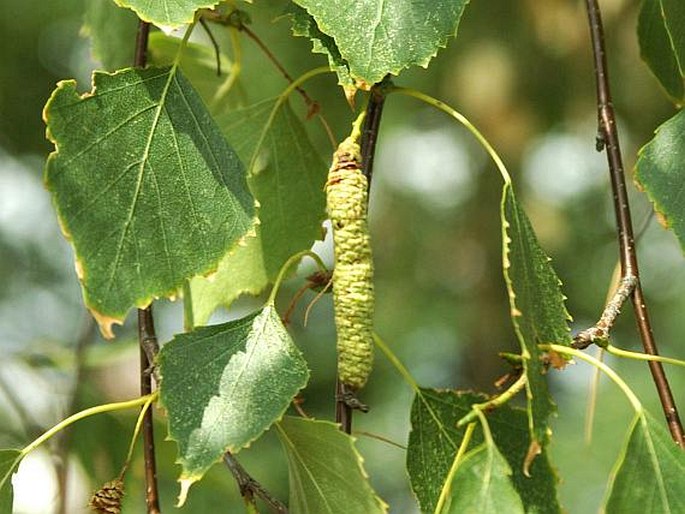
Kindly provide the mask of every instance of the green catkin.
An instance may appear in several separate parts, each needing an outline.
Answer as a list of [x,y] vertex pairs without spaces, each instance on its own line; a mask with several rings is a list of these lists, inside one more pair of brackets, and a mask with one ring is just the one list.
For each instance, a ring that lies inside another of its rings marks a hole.
[[337,335],[338,375],[342,383],[356,391],[364,386],[371,371],[373,359],[373,328],[372,324],[374,303],[373,279],[373,265],[367,221],[367,180],[361,170],[361,154],[359,146],[352,137],[347,137],[335,152],[326,187],[328,213],[332,223],[335,253],[335,265],[333,273],[333,287]]

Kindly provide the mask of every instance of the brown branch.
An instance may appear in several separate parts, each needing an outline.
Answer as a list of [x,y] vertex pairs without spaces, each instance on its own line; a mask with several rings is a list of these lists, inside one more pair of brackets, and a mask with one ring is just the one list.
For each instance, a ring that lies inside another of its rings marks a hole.
[[[138,309],[138,331],[140,350],[140,371],[141,395],[149,395],[152,391],[152,375],[151,371],[154,365],[154,356],[157,344],[151,305],[145,309]],[[146,501],[148,514],[157,514],[161,512],[159,504],[159,496],[157,480],[153,423],[153,409],[148,408],[144,415],[142,428],[143,434],[143,447],[146,487]]]
[[[635,316],[645,352],[652,355],[658,354],[640,282],[637,258],[624,172],[614,112],[609,85],[608,71],[601,15],[597,0],[586,0],[594,63],[598,104],[598,120],[599,128],[597,140],[598,151],[606,148],[618,231],[621,267],[621,284],[634,281],[635,285],[630,296],[632,301]],[[672,437],[678,445],[685,448],[685,441],[682,426],[671,390],[661,363],[650,361],[649,366]]]
[[277,514],[287,514],[288,510],[285,505],[273,496],[256,480],[246,471],[238,461],[229,451],[224,454],[224,462],[233,475],[238,485],[241,496],[248,502],[254,504],[254,496],[258,496],[268,505],[271,510]]
[[[146,395],[152,393],[152,370],[154,366],[154,358],[158,348],[151,305],[144,309],[138,309],[138,333],[140,352],[140,387],[141,395]],[[148,409],[144,415],[142,428],[143,434],[143,449],[146,485],[145,494],[148,514],[160,514],[159,496],[157,480],[153,423],[153,409]],[[150,24],[139,20],[135,49],[134,66],[141,68],[147,66],[147,52]]]

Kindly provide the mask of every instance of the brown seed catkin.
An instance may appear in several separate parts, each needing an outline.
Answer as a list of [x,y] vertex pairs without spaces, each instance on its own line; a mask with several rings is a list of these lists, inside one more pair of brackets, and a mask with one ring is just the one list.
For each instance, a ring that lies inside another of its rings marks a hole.
[[121,504],[124,493],[124,485],[122,479],[115,479],[103,485],[103,487],[94,493],[90,499],[89,506],[92,511],[98,514],[121,514]]
[[335,265],[333,273],[333,286],[338,358],[338,375],[342,383],[356,390],[364,386],[371,371],[373,360],[373,328],[372,324],[374,305],[373,276],[373,265],[367,221],[367,180],[361,170],[361,154],[359,145],[349,136],[339,146],[335,152],[327,183],[327,210],[332,223],[335,253]]

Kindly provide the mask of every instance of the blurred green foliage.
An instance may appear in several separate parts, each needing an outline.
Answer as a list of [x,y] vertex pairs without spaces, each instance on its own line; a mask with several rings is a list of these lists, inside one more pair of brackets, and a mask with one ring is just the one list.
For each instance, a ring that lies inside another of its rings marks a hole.
[[[428,70],[414,69],[404,72],[396,83],[422,89],[450,103],[470,117],[504,157],[533,224],[563,283],[575,329],[585,328],[599,316],[618,254],[604,157],[595,153],[596,115],[594,84],[585,13],[581,3],[562,0],[471,2],[465,13],[458,38],[436,56]],[[496,353],[516,349],[502,274],[499,216],[500,177],[462,128],[406,98],[389,98],[386,104],[371,200],[371,226],[377,274],[376,327],[424,386],[495,391],[493,382],[508,370]],[[39,113],[58,79],[78,78],[80,90],[88,89],[89,71],[98,65],[89,58],[88,41],[79,36],[84,5],[80,0],[53,2],[2,0],[0,60],[0,255],[0,342],[4,359],[0,372],[0,439],[3,447],[19,447],[64,416],[72,402],[79,335],[84,324],[83,308],[69,252],[39,182],[43,161],[50,148]],[[559,406],[549,455],[561,478],[561,503],[571,513],[596,512],[631,416],[630,407],[610,383],[600,382],[593,443],[587,447],[582,436],[591,370],[582,363],[551,375],[551,387]],[[675,111],[639,57],[636,35],[638,0],[607,0],[603,4],[612,84],[627,171],[632,170],[638,148],[649,140],[654,129]],[[676,239],[652,220],[638,245],[643,281],[658,342],[663,354],[685,358],[680,341],[685,330],[685,266]],[[117,474],[134,421],[132,414],[83,422],[67,440],[81,472],[71,474],[78,501],[67,510],[78,513],[86,495]],[[135,327],[129,322],[112,344],[90,335],[74,407],[137,395],[137,352],[128,343]],[[291,333],[312,366],[312,381],[303,395],[305,412],[327,420],[333,415],[334,332],[330,299],[326,296],[314,307],[307,328],[303,326],[304,309],[313,296],[307,294],[292,316]],[[411,392],[381,356],[363,399],[373,407],[370,414],[355,417],[355,427],[406,444]],[[324,56],[311,54],[308,40],[291,37],[287,20],[271,21],[283,12],[284,1],[257,1],[252,26],[294,77],[327,61]],[[404,472],[405,451],[360,435],[359,446],[374,485],[395,512],[417,512]],[[271,432],[239,456],[242,463],[278,497],[287,497],[286,461]],[[234,484],[224,468],[217,465],[191,493],[184,512],[201,513],[241,504]],[[256,99],[279,93],[287,84],[251,41],[242,41],[245,95]],[[348,131],[351,114],[333,75],[307,83],[307,92],[320,103],[337,139]],[[658,420],[660,409],[646,364],[611,360]],[[166,428],[157,426],[162,504],[169,511],[177,493],[174,444],[162,441]],[[181,305],[163,302],[155,307],[161,342],[181,331]],[[127,482],[126,513],[143,512],[142,465],[133,463]],[[638,349],[639,341],[630,309],[626,308],[613,334],[616,346]],[[651,209],[642,193],[630,190],[635,226],[643,226]],[[321,155],[328,161],[331,144],[313,120],[307,124]],[[667,369],[677,401],[685,406],[685,378],[679,370]],[[301,281],[292,281],[279,297],[279,308],[284,312]],[[234,305],[234,317],[245,313],[260,303],[246,297]],[[230,49],[228,34],[215,30],[222,49]],[[306,107],[297,99],[294,108],[303,116]],[[58,454],[59,441],[49,449]]]

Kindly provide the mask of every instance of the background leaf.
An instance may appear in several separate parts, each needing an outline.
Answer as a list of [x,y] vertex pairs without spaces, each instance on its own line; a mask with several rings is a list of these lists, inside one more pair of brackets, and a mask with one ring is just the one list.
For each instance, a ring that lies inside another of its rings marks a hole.
[[86,304],[97,319],[104,334],[111,337],[111,323],[120,323],[132,306],[145,307],[155,297],[174,295],[185,279],[215,270],[220,258],[254,227],[254,201],[248,190],[243,166],[220,132],[192,87],[176,68],[129,70],[112,74],[95,72],[92,93],[79,97],[74,81],[61,82],[46,106],[45,115],[49,135],[57,150],[48,158],[45,179],[52,193],[65,234],[73,243]]
[[341,514],[356,513],[374,514],[387,512],[387,506],[375,493],[369,484],[367,475],[362,466],[363,459],[354,447],[354,439],[340,430],[338,425],[329,422],[285,416],[277,425],[277,431],[288,460],[290,483],[289,511],[293,513]]
[[170,437],[179,444],[179,461],[182,466],[181,481],[188,485],[202,478],[205,472],[227,451],[236,452],[248,445],[281,416],[299,390],[305,386],[309,376],[307,365],[299,351],[290,338],[273,306],[267,307],[242,319],[222,324],[199,328],[187,334],[178,335],[163,347],[159,355],[159,369],[161,377],[160,400],[168,412]]
[[645,410],[642,415],[638,414],[633,422],[621,457],[610,486],[606,507],[606,514],[657,514],[685,512],[685,452],[675,444],[661,421],[656,420]]
[[469,0],[435,0],[429,3],[422,0],[394,0],[390,2],[382,0],[294,0],[295,3],[305,8],[315,19],[320,30],[333,38],[342,57],[347,61],[352,76],[370,85],[380,82],[389,73],[396,75],[405,68],[415,65],[426,67],[439,48],[445,47],[449,38],[455,35],[463,12]]
[[314,241],[323,238],[321,223],[325,218],[325,197],[323,188],[326,178],[327,169],[301,123],[287,102],[281,105],[273,119],[269,118],[277,100],[271,99],[241,109],[237,109],[219,117],[218,122],[243,161],[250,164],[249,185],[260,205],[258,213],[260,221],[256,238],[250,238],[245,245],[223,259],[216,274],[209,279],[198,277],[192,281],[193,307],[196,324],[203,324],[218,305],[229,305],[242,293],[256,294],[263,290],[276,276],[286,260],[297,252],[310,248]]
[[506,183],[503,188],[502,209],[502,219],[504,250],[503,262],[505,280],[509,295],[511,316],[524,358],[524,369],[527,376],[526,387],[529,405],[529,425],[533,444],[543,445],[547,442],[549,416],[553,413],[554,404],[549,393],[544,375],[545,371],[537,345],[541,343],[570,344],[571,339],[567,322],[570,318],[564,304],[564,298],[560,287],[561,283],[550,263],[550,259],[540,246],[529,219],[517,201],[510,183]]
[[[638,21],[638,37],[640,45],[641,56],[669,95],[677,102],[682,102],[685,96],[685,90],[682,71],[677,58],[670,33],[667,25],[661,0],[643,0],[643,2]],[[679,25],[672,28],[685,33],[685,18]]]
[[[471,411],[471,405],[485,401],[486,396],[445,390],[441,391],[421,388],[414,399],[411,412],[411,426],[407,454],[407,469],[413,490],[422,512],[430,513],[434,512],[439,496],[463,437],[464,429],[456,429],[456,422]],[[487,414],[494,442],[512,470],[511,480],[524,505],[526,512],[540,514],[558,514],[562,511],[557,501],[556,476],[550,465],[545,451],[533,461],[529,477],[524,476],[523,467],[530,440],[526,411],[505,405]],[[473,434],[472,444],[477,445],[484,441],[482,431],[479,426]]]
[[674,232],[685,251],[685,195],[683,195],[685,180],[685,175],[682,164],[685,160],[685,111],[681,111],[658,128],[654,138],[641,149],[636,166],[637,170],[636,179],[648,195],[656,212],[660,215],[662,223]]
[[134,13],[128,10],[119,8],[110,0],[89,0],[84,7],[84,23],[80,33],[91,39],[91,52],[94,59],[100,62],[103,69],[110,71],[130,66],[133,62],[138,19]]
[[457,469],[452,482],[449,502],[442,512],[453,514],[500,514],[504,512],[508,514],[521,514],[525,512],[521,500],[513,486],[509,476],[513,473],[507,462],[491,441],[482,444],[465,454]]
[[[187,42],[182,52],[179,65],[184,75],[199,94],[213,116],[226,112],[231,106],[230,99],[224,94],[224,87],[232,78],[233,68],[231,60],[221,51],[219,55],[221,66],[221,75],[217,75],[217,63],[215,50],[207,46],[191,42]],[[154,32],[149,35],[148,54],[149,63],[159,66],[168,66],[173,65],[181,45],[181,39],[167,36],[160,32]]]
[[205,8],[212,8],[220,3],[220,0],[156,0],[152,1],[148,0],[113,0],[120,6],[132,9],[138,16],[141,20],[149,22],[155,25],[167,33],[182,26],[192,22],[195,13],[198,9]]
[[8,449],[2,449],[0,452],[0,514],[12,514],[13,496],[12,477],[21,459],[22,455],[20,450]]

